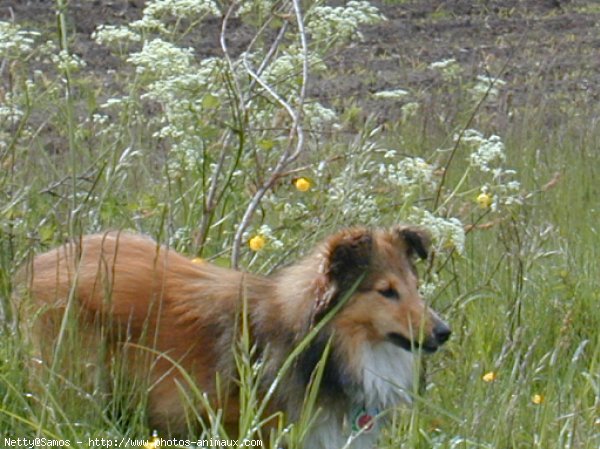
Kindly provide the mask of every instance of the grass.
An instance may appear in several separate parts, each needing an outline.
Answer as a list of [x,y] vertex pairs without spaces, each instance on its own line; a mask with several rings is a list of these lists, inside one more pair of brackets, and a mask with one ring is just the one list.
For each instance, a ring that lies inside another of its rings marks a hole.
[[[454,326],[453,339],[442,352],[426,359],[426,384],[412,409],[397,411],[381,445],[385,448],[558,448],[597,449],[600,445],[600,296],[598,234],[600,185],[598,178],[600,130],[597,105],[580,94],[567,97],[550,93],[512,106],[506,121],[499,125],[494,120],[500,112],[492,106],[476,110],[473,127],[501,135],[507,147],[507,164],[516,170],[527,198],[523,206],[487,216],[471,209],[465,220],[490,220],[493,226],[468,233],[464,256],[452,256],[440,276],[441,287],[432,302]],[[25,84],[31,66],[19,60],[11,67],[12,93],[21,97],[22,118],[0,122],[6,144],[0,148],[0,295],[3,321],[0,348],[0,436],[5,437],[42,437],[87,442],[89,438],[148,437],[152,431],[145,426],[144,391],[115,366],[111,396],[101,389],[89,391],[84,386],[92,375],[75,362],[82,356],[76,342],[67,343],[63,363],[71,365],[73,377],[67,380],[32,370],[28,349],[10,306],[14,274],[31,256],[79,234],[110,228],[133,228],[170,244],[191,256],[201,255],[227,265],[235,224],[241,217],[240,202],[246,202],[270,161],[268,155],[255,166],[243,161],[228,168],[243,171],[244,181],[230,175],[214,208],[210,208],[211,220],[202,239],[195,233],[206,211],[203,194],[209,186],[206,167],[219,145],[203,148],[203,157],[170,171],[169,141],[150,138],[156,122],[146,122],[138,85],[128,84],[133,101],[110,118],[110,127],[91,120],[105,98],[100,94],[98,78],[84,72],[68,74],[66,87],[58,70],[43,66],[46,75],[32,87]],[[335,133],[319,142],[311,156],[297,163],[310,175],[321,160],[330,160],[349,147],[353,160],[329,163],[325,177],[315,177],[316,188],[302,194],[284,182],[275,189],[280,202],[268,203],[252,225],[269,224],[285,245],[258,253],[243,251],[243,266],[266,273],[308,249],[315,240],[347,223],[335,205],[325,202],[327,186],[317,184],[332,179],[352,163],[363,164],[361,144],[376,127],[354,116],[341,124],[343,129],[360,127],[357,136]],[[448,147],[453,133],[462,129],[474,110],[459,82],[460,88],[444,86],[415,116],[400,124],[390,124],[378,137],[380,143],[400,142],[414,155],[432,159],[433,148]],[[256,411],[251,365],[240,364],[248,405],[242,426],[248,429]],[[465,149],[460,148],[447,173],[449,191],[465,174]],[[398,206],[392,203],[375,220],[385,225],[399,220]],[[283,210],[285,203],[304,206],[289,217]],[[464,195],[455,210],[472,200],[473,194]],[[270,149],[278,141],[262,140],[261,144]],[[207,141],[211,141],[212,125],[206,125]],[[486,383],[483,375],[492,372],[494,380]],[[356,174],[356,189],[365,189]],[[250,351],[247,340],[240,353]],[[312,217],[326,217],[316,224]]]

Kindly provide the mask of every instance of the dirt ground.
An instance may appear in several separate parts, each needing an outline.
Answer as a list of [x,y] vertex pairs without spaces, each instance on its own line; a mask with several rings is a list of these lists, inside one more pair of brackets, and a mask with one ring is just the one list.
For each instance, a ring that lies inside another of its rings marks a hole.
[[[379,90],[401,88],[423,92],[441,81],[435,72],[426,68],[430,63],[449,58],[459,61],[466,73],[474,76],[481,72],[481,67],[489,67],[492,74],[509,82],[517,98],[521,92],[530,96],[558,93],[567,96],[575,92],[582,92],[593,102],[600,96],[600,4],[595,0],[439,0],[389,1],[374,0],[388,20],[379,25],[363,28],[364,40],[332,55],[327,62],[337,75],[329,79],[314,80],[310,91],[325,102],[335,105],[338,98],[354,98],[366,109],[387,118],[394,114],[393,109],[371,101],[369,93]],[[90,36],[97,25],[125,23],[141,17],[144,0],[69,0],[67,4],[69,24],[74,34],[72,49],[86,60],[88,69],[100,74],[116,67],[117,61],[105,50],[91,41]],[[12,20],[28,26],[49,30],[55,28],[55,0],[1,0],[0,5],[0,20]],[[213,19],[192,37],[190,44],[196,48],[200,56],[219,55],[221,51],[218,42],[220,20]],[[252,34],[234,22],[229,44],[236,52],[244,49]]]

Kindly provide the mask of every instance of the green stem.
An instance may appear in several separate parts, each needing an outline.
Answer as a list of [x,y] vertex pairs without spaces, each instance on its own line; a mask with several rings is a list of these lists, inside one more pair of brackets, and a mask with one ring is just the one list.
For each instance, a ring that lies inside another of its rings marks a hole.
[[[63,73],[65,77],[65,97],[66,115],[69,150],[69,156],[71,180],[71,205],[68,223],[69,236],[75,236],[75,225],[76,223],[75,218],[78,210],[77,201],[77,181],[76,158],[75,131],[75,127],[74,108],[72,94],[72,78],[69,65],[65,64],[63,69]],[[57,26],[61,53],[69,56],[68,33],[66,15],[66,4],[65,0],[57,0]]]

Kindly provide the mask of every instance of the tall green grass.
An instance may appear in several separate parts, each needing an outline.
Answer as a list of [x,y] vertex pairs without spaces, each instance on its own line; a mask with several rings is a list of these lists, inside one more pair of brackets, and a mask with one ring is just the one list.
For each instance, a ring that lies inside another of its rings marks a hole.
[[[506,121],[497,122],[498,109],[474,107],[458,84],[432,93],[429,105],[401,124],[391,123],[380,136],[380,142],[402,142],[412,155],[430,158],[433,149],[447,146],[473,115],[475,127],[502,135],[507,146],[508,162],[517,172],[527,199],[522,206],[490,218],[490,226],[469,231],[464,256],[450,258],[439,280],[444,286],[431,301],[453,325],[453,338],[441,352],[425,359],[425,387],[412,408],[395,411],[392,424],[382,437],[382,448],[558,448],[597,449],[600,445],[600,296],[598,234],[600,185],[598,177],[600,130],[597,106],[583,96],[564,97],[546,92],[539,101],[532,96],[512,107]],[[203,194],[208,187],[206,166],[181,167],[176,178],[167,168],[168,142],[154,148],[135,85],[129,84],[135,104],[122,109],[108,132],[91,119],[104,99],[98,87],[104,81],[88,73],[65,73],[42,65],[45,79],[29,86],[26,81],[32,72],[28,60],[11,65],[11,92],[23,95],[21,120],[3,122],[5,146],[0,147],[0,295],[2,306],[2,332],[0,342],[0,436],[62,438],[81,442],[91,438],[147,437],[152,433],[145,421],[144,386],[135,384],[115,365],[108,396],[103,388],[85,389],[91,374],[77,364],[82,349],[72,342],[63,355],[76,374],[70,379],[61,379],[56,373],[38,372],[10,304],[15,273],[31,256],[77,235],[108,228],[130,228],[145,232],[192,256],[199,255],[227,264],[234,222],[241,217],[236,204],[258,185],[261,172],[243,172],[246,181],[225,192],[211,212],[210,234],[177,233],[202,224]],[[293,217],[262,216],[260,220],[279,231],[285,246],[260,253],[243,252],[243,264],[254,271],[270,272],[286,260],[298,258],[317,239],[345,224],[344,218],[317,190],[300,198],[292,186],[281,183],[278,194],[306,206]],[[376,127],[346,114],[342,129],[360,128],[356,134],[334,133],[319,141],[310,157],[298,162],[313,168],[322,160],[335,160],[327,168],[332,179],[344,166],[335,162],[342,148],[360,161],[362,144]],[[247,402],[239,427],[247,432],[257,421],[256,370],[245,356],[251,352],[251,344],[243,338],[239,349],[243,396]],[[447,170],[448,188],[458,183],[466,168],[464,149]],[[391,205],[376,221],[386,225],[398,220],[400,205]],[[307,415],[292,432],[295,438],[304,431],[311,417]],[[348,110],[362,107],[345,101],[337,105]],[[267,148],[275,143],[266,140],[256,143]],[[268,213],[281,212],[277,205],[268,207]],[[472,219],[482,225],[488,216]],[[70,44],[66,37],[59,42],[64,48]],[[218,430],[218,411],[212,416]]]

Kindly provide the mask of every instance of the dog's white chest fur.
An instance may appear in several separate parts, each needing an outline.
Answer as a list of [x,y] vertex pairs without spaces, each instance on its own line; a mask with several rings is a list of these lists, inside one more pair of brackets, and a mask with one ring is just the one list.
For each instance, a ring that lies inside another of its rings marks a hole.
[[410,394],[413,388],[414,364],[413,354],[390,343],[384,342],[376,346],[364,345],[362,356],[362,380],[365,406],[374,407],[381,410],[402,402],[411,403]]
[[398,404],[411,402],[410,394],[413,388],[414,366],[414,358],[411,353],[386,342],[374,346],[367,344],[363,347],[361,355],[362,359],[362,391],[357,392],[355,407],[347,410],[322,410],[317,420],[309,435],[304,442],[304,448],[309,449],[372,449],[376,443],[381,425],[377,423],[370,432],[357,435],[352,429],[352,415],[357,406],[378,410],[379,413]]

